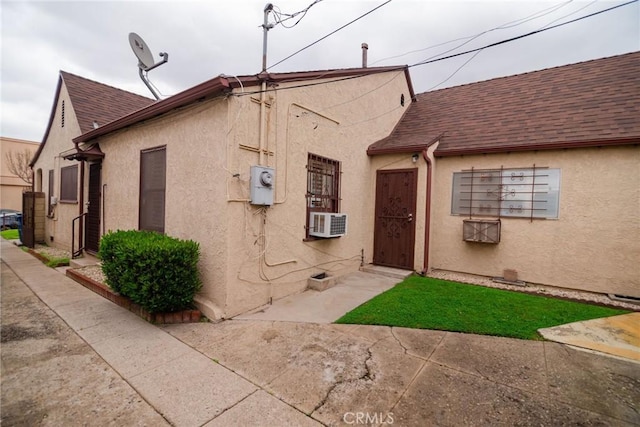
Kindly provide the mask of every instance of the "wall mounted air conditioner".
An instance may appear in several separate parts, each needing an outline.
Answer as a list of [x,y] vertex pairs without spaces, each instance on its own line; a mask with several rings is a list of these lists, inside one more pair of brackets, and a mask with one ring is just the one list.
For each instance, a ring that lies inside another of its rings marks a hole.
[[463,220],[463,240],[469,242],[476,242],[497,244],[500,240],[500,229],[501,225],[500,220]]
[[311,212],[309,220],[309,235],[314,237],[331,238],[343,236],[347,233],[347,214],[341,213]]

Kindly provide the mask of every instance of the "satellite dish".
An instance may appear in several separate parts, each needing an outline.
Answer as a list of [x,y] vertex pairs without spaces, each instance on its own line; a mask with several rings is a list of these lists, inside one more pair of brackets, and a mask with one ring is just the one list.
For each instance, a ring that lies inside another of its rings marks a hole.
[[142,38],[137,34],[133,32],[129,34],[129,42],[132,49],[139,61],[139,68],[146,70],[150,68],[155,65],[154,62],[153,55],[150,50],[148,46]]
[[160,55],[163,59],[159,62],[155,64],[153,55],[147,45],[141,37],[135,33],[129,33],[129,42],[132,49],[139,61],[138,65],[139,71],[139,76],[158,101],[160,97],[159,93],[153,88],[145,74],[168,61],[168,53],[161,52]]

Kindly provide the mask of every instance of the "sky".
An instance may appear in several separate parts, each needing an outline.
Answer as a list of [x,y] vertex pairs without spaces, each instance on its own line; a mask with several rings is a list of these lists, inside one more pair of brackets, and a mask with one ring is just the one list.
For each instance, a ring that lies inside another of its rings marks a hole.
[[[149,72],[148,76],[164,98],[220,75],[254,75],[262,70],[263,28],[265,1],[246,0],[154,1],[0,1],[1,44],[0,89],[0,136],[41,142],[48,122],[60,70],[153,98],[138,76],[137,60],[129,44],[128,36],[132,31],[143,37],[158,62],[162,51],[170,55],[167,63]],[[510,0],[497,1],[419,0],[332,0],[316,1],[306,13],[276,24],[276,14],[268,14],[268,20],[275,25],[267,33],[267,62],[270,72],[306,71],[358,67],[362,65],[362,42],[368,43],[368,66],[409,65],[481,47],[622,4],[626,1]],[[640,9],[637,1],[630,5],[481,51],[410,68],[411,79],[416,93],[621,54],[640,50]],[[314,0],[275,1],[273,8],[286,16],[305,10]],[[277,65],[281,60],[354,20],[352,24]],[[361,18],[357,18],[379,6],[376,10]]]

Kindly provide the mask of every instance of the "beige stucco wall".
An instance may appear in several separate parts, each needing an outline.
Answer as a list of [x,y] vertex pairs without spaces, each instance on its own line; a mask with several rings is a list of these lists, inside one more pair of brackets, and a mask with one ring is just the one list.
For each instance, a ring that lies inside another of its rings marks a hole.
[[[266,160],[276,171],[275,205],[266,209],[231,201],[232,218],[239,222],[229,229],[228,292],[225,312],[230,316],[267,303],[270,298],[276,299],[304,290],[311,275],[322,272],[337,276],[359,268],[363,254],[365,263],[370,262],[372,251],[374,193],[371,183],[371,161],[366,154],[366,147],[389,134],[409,104],[410,96],[404,75],[402,71],[286,91],[291,84],[280,84],[277,92],[269,94],[267,149],[273,153]],[[340,211],[348,214],[348,234],[342,238],[304,241],[306,216],[307,156],[309,152],[342,162]],[[258,147],[257,120],[248,120],[244,123],[256,123],[251,129],[238,128],[229,141],[229,169],[232,174],[226,177],[232,198],[240,198],[248,196],[250,166],[258,162],[258,154],[243,148],[238,149],[238,144]],[[237,115],[257,118],[259,105],[241,96],[234,101],[230,115],[232,122]],[[400,106],[400,98],[403,93],[406,101],[405,106]],[[243,238],[238,239],[238,230],[242,230]],[[233,177],[234,172],[241,175],[237,178]]]
[[[229,317],[304,289],[310,275],[325,271],[336,276],[360,267],[362,252],[366,262],[370,262],[372,250],[374,191],[370,178],[376,174],[366,153],[368,145],[388,135],[409,104],[410,96],[404,74],[400,71],[323,85],[285,90],[296,83],[280,84],[275,92],[269,92],[265,124],[265,146],[268,151],[264,163],[276,169],[275,204],[267,208],[249,204],[250,167],[259,163],[260,95],[227,97],[202,102],[101,138],[98,142],[105,155],[103,170],[105,226],[107,230],[138,229],[139,166],[140,150],[163,145],[167,145],[167,168],[165,228],[166,235],[198,241],[201,248],[200,270],[204,286],[198,300],[208,316]],[[305,241],[307,158],[309,152],[340,161],[342,168],[341,211],[349,214],[348,235],[337,239]],[[399,105],[402,93],[406,100],[405,106]]]
[[[573,149],[566,150],[440,158],[436,160],[432,222],[431,267],[489,276],[502,276],[504,268],[517,270],[519,280],[561,287],[640,297],[640,217],[637,212],[640,205],[640,146],[626,146],[624,147]],[[559,219],[533,220],[518,218],[502,218],[501,240],[497,245],[462,242],[462,216],[451,215],[452,174],[463,169],[476,168],[530,167],[534,164],[538,167],[561,168]]]
[[0,137],[0,154],[1,158],[0,181],[0,207],[6,209],[22,210],[22,193],[24,189],[29,189],[31,186],[9,170],[7,159],[7,155],[16,155],[13,153],[21,153],[27,150],[33,155],[39,146],[37,142],[5,137]]
[[[54,196],[60,198],[60,169],[67,166],[78,165],[78,173],[80,173],[80,164],[76,161],[68,161],[61,158],[61,153],[74,148],[72,139],[81,133],[66,87],[62,83],[59,96],[56,102],[53,120],[44,146],[33,168],[36,192],[42,190],[45,194],[45,210],[48,205],[49,197]],[[79,215],[79,203],[66,203],[60,202],[54,207],[52,216],[45,219],[45,239],[47,244],[67,250],[71,250],[71,227],[73,218]],[[54,170],[54,185],[53,194],[49,194],[49,170]],[[61,107],[63,99],[65,103],[65,119],[63,128],[61,120]],[[78,181],[80,188],[80,179]]]

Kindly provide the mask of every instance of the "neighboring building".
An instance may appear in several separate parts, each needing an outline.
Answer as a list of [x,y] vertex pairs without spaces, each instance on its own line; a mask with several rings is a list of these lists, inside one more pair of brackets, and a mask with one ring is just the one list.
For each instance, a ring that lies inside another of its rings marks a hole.
[[[640,86],[640,52],[628,54],[424,93],[420,95],[391,135],[371,145],[368,150],[375,168],[383,170],[390,161],[399,161],[393,168],[411,167],[408,156],[418,154],[418,181],[409,197],[418,210],[409,210],[417,220],[417,238],[409,242],[406,252],[416,270],[431,268],[513,279],[560,287],[640,298]],[[388,263],[386,254],[379,257],[382,263],[401,265],[395,259]]]
[[2,166],[0,180],[0,208],[22,211],[22,193],[25,189],[29,190],[32,185],[10,171],[7,156],[11,156],[15,159],[19,156],[29,153],[31,157],[35,154],[39,144],[36,142],[5,137],[0,137],[0,151]]
[[[205,314],[212,319],[232,316],[304,290],[311,275],[326,272],[334,276],[357,270],[362,263],[371,263],[375,172],[365,151],[369,145],[390,133],[414,98],[407,67],[385,67],[228,77],[218,77],[74,138],[81,147],[72,157],[86,158],[85,152],[102,152],[105,157],[89,164],[85,188],[89,188],[90,208],[99,208],[100,232],[121,229],[152,229],[174,237],[198,241],[201,249],[200,270],[204,286],[196,301]],[[312,235],[309,222],[313,212],[344,213],[348,219],[347,234],[341,238],[319,238]],[[86,238],[94,236],[87,229]]]
[[[64,156],[66,152],[74,151],[73,138],[150,104],[153,100],[68,73],[61,70],[56,90],[48,125],[44,137],[31,163],[34,174],[34,191],[45,193],[47,217],[45,223],[45,239],[47,244],[71,250],[71,229],[73,219],[86,211],[87,190],[81,184],[85,174],[84,163],[66,160]],[[84,218],[77,222],[75,233],[83,242]]]

